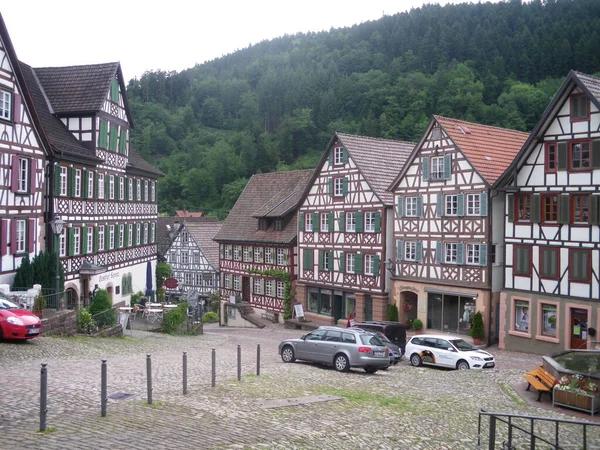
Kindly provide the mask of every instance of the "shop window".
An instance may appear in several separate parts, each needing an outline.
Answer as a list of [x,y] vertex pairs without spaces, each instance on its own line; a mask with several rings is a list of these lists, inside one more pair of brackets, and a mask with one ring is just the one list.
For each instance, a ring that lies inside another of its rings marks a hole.
[[552,304],[545,304],[541,303],[542,314],[541,333],[543,336],[556,337],[557,331],[557,306]]
[[514,323],[515,331],[518,331],[528,333],[529,331],[530,311],[529,302],[523,301],[515,301],[514,316]]

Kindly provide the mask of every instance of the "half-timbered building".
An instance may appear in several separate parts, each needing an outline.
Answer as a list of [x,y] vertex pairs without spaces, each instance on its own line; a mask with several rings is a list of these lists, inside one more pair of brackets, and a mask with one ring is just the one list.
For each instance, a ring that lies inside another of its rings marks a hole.
[[297,212],[299,204],[314,170],[303,170],[253,175],[214,238],[219,243],[220,279],[220,294],[224,302],[243,302],[251,305],[255,312],[268,313],[284,313],[285,283],[280,277],[269,275],[267,271],[287,272],[294,287],[297,275]]
[[437,116],[433,116],[422,139],[415,148],[409,160],[390,187],[396,198],[396,215],[394,228],[395,250],[394,300],[399,309],[401,319],[420,318],[427,329],[466,334],[470,332],[470,320],[475,312],[482,311],[488,337],[493,321],[493,304],[497,302],[501,289],[501,247],[504,235],[502,214],[503,196],[491,193],[491,186],[509,165],[527,138],[526,133]]
[[500,304],[500,348],[512,349],[548,354],[567,349],[586,349],[592,341],[598,341],[596,330],[600,330],[600,283],[600,78],[572,71],[568,75],[513,163],[497,183],[497,187],[508,193],[505,211],[505,279]]
[[172,267],[173,277],[178,280],[178,286],[175,291],[166,290],[166,294],[179,295],[185,295],[188,299],[207,298],[210,293],[219,289],[219,244],[213,239],[223,224],[215,218],[203,217],[197,218],[186,218],[181,223],[177,222],[173,225],[167,224],[175,231],[168,247],[164,252],[164,260]]
[[[24,257],[31,258],[44,248],[43,236],[44,226],[43,210],[45,162],[46,155],[52,151],[47,140],[39,128],[39,119],[32,104],[26,81],[5,25],[0,14],[0,284],[12,284],[15,272]],[[27,288],[31,286],[18,286],[18,288]]]
[[353,313],[358,321],[369,320],[386,320],[389,303],[389,278],[384,264],[394,252],[387,235],[391,234],[393,215],[393,195],[386,189],[399,172],[414,147],[414,143],[335,133],[327,146],[300,207],[298,246],[301,266],[296,291],[297,301],[303,302],[306,318],[314,322],[324,324],[346,324],[346,318]]
[[[42,130],[48,137],[54,155],[45,169],[47,180],[45,214],[47,247],[58,251],[65,275],[66,307],[86,306],[94,288],[106,289],[113,303],[129,302],[129,295],[134,292],[151,290],[153,286],[153,275],[156,263],[155,225],[157,216],[156,181],[162,173],[145,161],[139,153],[130,147],[130,133],[133,123],[125,91],[125,86],[119,62],[80,66],[35,68],[21,64],[39,116]],[[64,219],[66,226],[60,237],[53,236],[49,223],[56,218]]]

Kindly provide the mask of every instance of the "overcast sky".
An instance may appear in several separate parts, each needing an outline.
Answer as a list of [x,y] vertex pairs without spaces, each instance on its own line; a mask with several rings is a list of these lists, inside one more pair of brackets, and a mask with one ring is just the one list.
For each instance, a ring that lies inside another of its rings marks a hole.
[[155,0],[104,0],[96,2],[77,0],[6,0],[0,9],[19,59],[35,67],[74,65],[120,61],[126,82],[131,78],[140,76],[147,70],[183,70],[262,41],[297,32],[319,31],[349,26],[418,7],[425,3],[464,3],[468,0],[315,0],[292,1],[272,0],[170,0],[159,2]]

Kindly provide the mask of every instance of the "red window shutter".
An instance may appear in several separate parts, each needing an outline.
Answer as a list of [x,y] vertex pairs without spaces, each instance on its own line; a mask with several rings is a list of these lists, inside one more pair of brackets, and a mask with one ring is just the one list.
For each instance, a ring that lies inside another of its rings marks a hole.
[[11,254],[16,254],[17,252],[17,222],[15,219],[11,220]]
[[21,123],[21,95],[16,93],[15,93],[13,97],[13,120],[15,124],[17,124]]
[[19,172],[19,159],[17,155],[13,155],[12,158],[12,163],[11,184],[11,191],[13,192],[17,192],[18,190]]
[[28,222],[28,228],[27,232],[28,236],[27,237],[28,241],[27,252],[31,253],[35,251],[35,243],[37,234],[36,231],[36,219],[29,219]]
[[8,225],[8,220],[1,220],[0,223],[0,257],[5,255],[7,251],[7,243],[8,231],[7,233]]
[[32,158],[29,162],[30,174],[30,193],[32,194],[35,192],[36,188],[36,160]]

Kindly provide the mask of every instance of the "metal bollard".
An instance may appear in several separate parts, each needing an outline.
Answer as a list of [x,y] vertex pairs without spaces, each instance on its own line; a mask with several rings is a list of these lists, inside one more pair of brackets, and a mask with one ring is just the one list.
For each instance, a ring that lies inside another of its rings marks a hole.
[[147,361],[146,359],[147,365],[147,401],[150,406],[152,403],[152,385],[151,364],[151,355],[147,353]]
[[101,417],[105,417],[107,413],[107,369],[106,360],[102,360],[101,369]]
[[47,363],[41,363],[41,375],[40,398],[40,433],[46,430],[47,401]]
[[237,378],[239,382],[241,379],[241,346],[242,345],[238,344],[237,349]]
[[212,387],[215,387],[216,381],[216,353],[215,348],[212,348],[212,383]]
[[260,344],[257,344],[257,365],[256,370],[257,376],[260,376]]
[[183,395],[187,395],[187,352],[183,352]]

